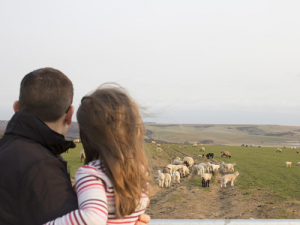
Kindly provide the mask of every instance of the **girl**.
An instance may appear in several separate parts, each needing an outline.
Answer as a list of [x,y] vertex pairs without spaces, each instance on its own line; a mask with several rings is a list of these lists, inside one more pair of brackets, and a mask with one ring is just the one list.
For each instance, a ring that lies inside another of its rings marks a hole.
[[81,100],[81,104],[77,112],[77,118],[80,130],[80,135],[86,155],[85,165],[78,169],[75,176],[75,185],[77,192],[79,209],[46,224],[52,225],[69,224],[75,225],[80,224],[135,224],[140,214],[143,214],[147,205],[148,198],[146,194],[148,191],[148,184],[150,183],[149,170],[143,144],[144,128],[137,104],[132,100],[125,90],[121,88],[100,86],[96,91]]

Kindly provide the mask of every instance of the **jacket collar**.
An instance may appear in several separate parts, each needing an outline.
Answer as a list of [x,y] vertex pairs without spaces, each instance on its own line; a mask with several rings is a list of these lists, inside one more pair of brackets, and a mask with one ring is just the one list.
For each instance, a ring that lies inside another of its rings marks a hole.
[[73,141],[68,141],[64,139],[64,136],[52,130],[42,121],[33,115],[20,112],[16,112],[12,118],[9,122],[6,129],[5,134],[13,134],[25,137],[37,142],[47,148],[51,152],[55,155],[59,155],[66,151],[70,148],[75,148],[75,145]]

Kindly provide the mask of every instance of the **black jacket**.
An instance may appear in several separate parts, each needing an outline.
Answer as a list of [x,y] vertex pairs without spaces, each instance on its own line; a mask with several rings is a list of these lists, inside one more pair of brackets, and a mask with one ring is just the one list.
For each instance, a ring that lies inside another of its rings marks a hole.
[[66,141],[63,136],[50,129],[47,125],[37,118],[31,115],[18,112],[17,111],[8,124],[4,135],[0,142],[0,225],[12,224],[17,225],[19,224],[26,225],[42,224],[72,211],[78,209],[76,193],[73,191],[67,170],[67,164],[60,155],[69,148],[74,148],[75,144],[70,141]]

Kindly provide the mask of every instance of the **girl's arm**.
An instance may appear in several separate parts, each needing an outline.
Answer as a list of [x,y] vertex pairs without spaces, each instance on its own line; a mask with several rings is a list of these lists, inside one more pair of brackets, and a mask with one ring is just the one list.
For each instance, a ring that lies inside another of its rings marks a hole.
[[79,209],[71,212],[63,216],[52,221],[50,221],[45,225],[78,225],[85,224],[89,225],[98,224],[96,225],[106,224],[108,215],[107,206],[107,199],[104,186],[101,180],[96,176],[92,174],[96,173],[94,168],[89,168],[85,167],[82,171],[81,167],[76,174],[75,179],[76,182],[75,185],[77,192],[78,199]]

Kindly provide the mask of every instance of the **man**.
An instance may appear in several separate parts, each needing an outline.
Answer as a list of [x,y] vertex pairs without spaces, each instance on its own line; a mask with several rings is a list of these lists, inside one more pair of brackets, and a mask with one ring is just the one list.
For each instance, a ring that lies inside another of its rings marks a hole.
[[[73,86],[71,81],[60,71],[50,68],[43,68],[32,72],[26,75],[21,82],[19,101],[16,101],[13,106],[15,113],[8,124],[4,135],[0,142],[0,225],[9,224],[42,224],[46,222],[62,216],[74,210],[78,209],[77,197],[71,185],[69,174],[67,172],[67,162],[59,155],[76,145],[71,141],[66,141],[64,137],[72,120],[74,109],[72,105],[73,95]],[[141,225],[150,221],[149,215],[142,215],[137,223]]]

